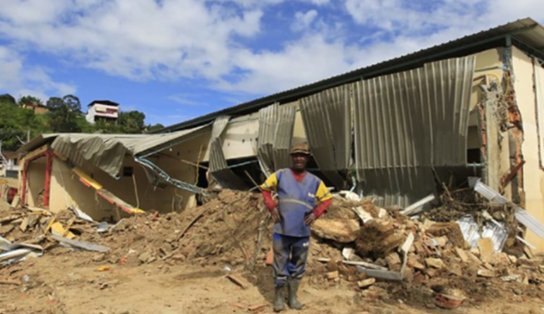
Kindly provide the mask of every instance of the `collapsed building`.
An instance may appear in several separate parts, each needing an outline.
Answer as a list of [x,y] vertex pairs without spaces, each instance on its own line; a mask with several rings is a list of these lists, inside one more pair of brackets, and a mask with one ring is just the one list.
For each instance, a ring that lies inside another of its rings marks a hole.
[[[544,28],[532,19],[524,19],[420,51],[304,86],[255,100],[167,127],[159,134],[137,135],[54,134],[39,137],[21,147],[21,200],[30,206],[46,207],[55,212],[73,205],[96,217],[120,217],[125,212],[131,213],[140,210],[174,211],[195,205],[204,188],[217,185],[237,189],[251,189],[268,174],[289,164],[288,148],[295,142],[308,142],[312,152],[311,168],[336,190],[349,189],[364,195],[375,195],[381,206],[399,205],[404,207],[435,191],[438,180],[453,186],[462,185],[470,175],[479,177],[489,186],[528,211],[537,221],[544,222],[543,142],[541,136],[544,120],[542,89],[544,85]],[[544,242],[529,230],[526,238],[542,251]]]

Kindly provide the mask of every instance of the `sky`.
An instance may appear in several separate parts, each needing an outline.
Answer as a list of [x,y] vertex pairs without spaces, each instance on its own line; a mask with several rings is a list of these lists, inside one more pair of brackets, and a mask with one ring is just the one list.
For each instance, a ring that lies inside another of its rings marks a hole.
[[91,101],[105,99],[119,102],[122,111],[137,110],[146,114],[146,123],[170,125],[281,91],[287,90],[396,57],[522,18],[530,17],[544,25],[544,12],[539,0],[438,0],[432,1],[368,0],[80,0],[0,0],[0,93],[9,93],[17,98],[31,94],[45,101],[52,96],[76,95],[80,98],[84,112]]

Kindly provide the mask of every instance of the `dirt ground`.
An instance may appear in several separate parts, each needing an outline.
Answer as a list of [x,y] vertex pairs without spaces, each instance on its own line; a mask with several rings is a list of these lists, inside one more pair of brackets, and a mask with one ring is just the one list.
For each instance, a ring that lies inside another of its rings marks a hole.
[[[66,211],[56,214],[3,207],[0,211],[1,235],[10,241],[40,244],[45,250],[44,255],[0,267],[0,313],[272,313],[273,286],[270,266],[264,264],[270,246],[271,224],[257,194],[224,191],[202,206],[179,213],[150,213],[121,220],[103,233],[98,233],[96,224],[76,219],[72,212]],[[409,269],[410,276],[401,282],[379,281],[367,288],[360,289],[356,282],[368,278],[353,266],[343,266],[341,250],[344,245],[312,237],[307,270],[299,296],[306,305],[301,313],[544,313],[544,269],[541,256],[530,259],[520,257],[511,262],[512,255],[500,254],[484,262],[475,256],[470,262],[463,262],[453,252],[453,244],[444,239],[446,246],[427,253],[425,233],[420,232],[411,254],[413,264]],[[56,221],[74,233],[75,238],[109,247],[108,253],[83,251],[62,246],[50,236],[49,226]],[[461,306],[451,310],[439,308],[435,305],[436,287],[460,289],[467,297]],[[353,217],[353,212],[337,203],[324,218]],[[425,263],[427,256],[439,256],[448,267],[438,269],[418,264]],[[496,274],[490,278],[478,276],[483,268]],[[371,261],[387,266],[391,260],[379,258]],[[227,276],[239,279],[243,287],[230,280]],[[510,276],[516,276],[516,280],[504,281]],[[327,263],[320,262],[322,258],[330,259]]]
[[[193,313],[271,313],[272,288],[269,268],[259,267],[253,276],[238,274],[250,283],[244,290],[227,279],[224,265],[202,267],[187,263],[171,266],[153,263],[139,266],[121,266],[98,262],[90,262],[95,254],[87,252],[71,252],[64,248],[56,248],[43,257],[28,260],[0,270],[0,277],[21,278],[20,284],[1,284],[0,313]],[[300,313],[493,313],[544,313],[544,301],[541,297],[528,294],[514,284],[509,296],[489,296],[481,300],[475,295],[459,308],[454,310],[443,310],[435,307],[427,291],[410,291],[408,298],[393,299],[380,293],[380,289],[375,289],[376,293],[363,295],[358,289],[345,282],[317,286],[311,283],[315,276],[308,276],[301,288],[300,298],[307,305]],[[414,294],[428,303],[415,302]],[[107,270],[99,270],[105,265]]]

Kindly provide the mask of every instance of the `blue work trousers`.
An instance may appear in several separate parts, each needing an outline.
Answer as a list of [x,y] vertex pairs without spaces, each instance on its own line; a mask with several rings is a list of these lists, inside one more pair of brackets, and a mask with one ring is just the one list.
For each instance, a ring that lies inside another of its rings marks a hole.
[[274,255],[273,266],[273,272],[276,287],[280,287],[284,286],[288,278],[301,279],[305,271],[305,265],[307,260],[309,245],[309,237],[295,237],[274,233],[273,236],[273,251]]

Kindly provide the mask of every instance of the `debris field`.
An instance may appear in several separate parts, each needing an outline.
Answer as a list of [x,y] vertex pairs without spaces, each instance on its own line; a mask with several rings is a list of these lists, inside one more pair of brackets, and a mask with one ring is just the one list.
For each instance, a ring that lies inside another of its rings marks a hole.
[[[189,313],[271,312],[272,281],[270,264],[272,223],[258,193],[223,190],[202,205],[179,212],[161,213],[151,212],[124,218],[116,222],[95,222],[73,208],[54,214],[38,208],[11,207],[4,203],[0,214],[0,234],[3,240],[0,255],[0,286],[3,292],[0,301],[0,313],[14,313],[24,311],[50,312],[145,313],[144,307],[139,306],[137,297],[128,304],[96,302],[88,308],[81,307],[73,294],[70,300],[60,286],[93,291],[99,296],[106,291],[113,296],[122,288],[127,277],[133,280],[131,290],[146,295],[149,288],[164,296],[161,286],[152,286],[150,278],[166,277],[175,281],[165,291],[192,284],[190,294],[203,289],[202,294],[193,296],[193,300],[206,304],[199,307],[184,297],[184,310]],[[544,267],[541,256],[532,254],[529,248],[516,239],[519,230],[510,207],[493,205],[480,198],[470,189],[440,195],[431,206],[414,217],[402,214],[399,208],[379,208],[372,199],[335,195],[333,205],[326,214],[314,223],[306,275],[300,299],[310,303],[303,312],[341,313],[355,311],[377,312],[398,311],[418,313],[458,309],[468,312],[522,303],[525,310],[541,311],[544,297]],[[491,218],[502,225],[497,235],[466,240],[467,232],[462,230],[463,217],[470,217],[473,226],[481,230]],[[168,308],[172,313],[179,312],[179,303]],[[141,288],[134,282],[142,275]],[[6,255],[19,250],[21,255]]]

